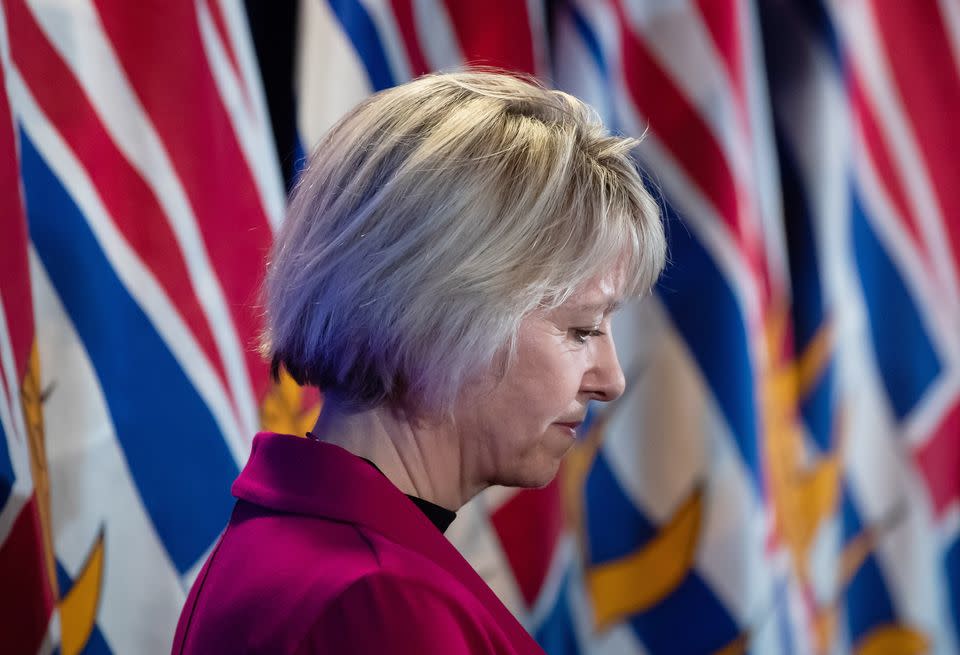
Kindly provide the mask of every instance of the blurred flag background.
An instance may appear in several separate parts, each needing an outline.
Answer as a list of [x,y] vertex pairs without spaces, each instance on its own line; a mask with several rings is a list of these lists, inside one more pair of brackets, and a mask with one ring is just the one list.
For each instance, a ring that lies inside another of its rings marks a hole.
[[622,312],[615,327],[629,390],[616,404],[592,414],[556,481],[540,491],[488,490],[464,508],[447,534],[550,654],[960,654],[960,177],[960,1],[944,0],[303,0],[272,4],[261,0],[0,0],[0,639],[4,653],[167,653],[185,593],[232,509],[229,489],[259,428],[302,434],[311,427],[321,399],[286,380],[274,386],[254,349],[259,324],[258,289],[267,250],[304,154],[340,115],[370,93],[430,72],[480,64],[523,72],[586,99],[617,132],[644,137],[636,159],[662,201],[672,260],[651,298]]

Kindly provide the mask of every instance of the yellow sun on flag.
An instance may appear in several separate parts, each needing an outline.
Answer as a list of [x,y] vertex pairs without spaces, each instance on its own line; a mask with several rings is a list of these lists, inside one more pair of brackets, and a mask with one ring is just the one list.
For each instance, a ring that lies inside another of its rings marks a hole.
[[833,349],[833,330],[830,323],[823,324],[798,360],[791,359],[785,346],[789,315],[785,309],[773,311],[765,326],[764,343],[765,368],[760,373],[760,414],[767,493],[773,506],[776,534],[790,553],[797,578],[805,585],[809,580],[808,562],[812,543],[824,521],[834,514],[840,497],[843,431],[842,419],[835,424],[831,450],[810,457],[806,451],[799,416],[799,405],[814,389],[827,368]]
[[306,391],[296,383],[286,371],[281,370],[281,375],[279,383],[274,383],[267,393],[262,403],[260,413],[262,429],[268,431],[302,436],[313,428],[319,415],[321,403],[314,403],[306,401]]

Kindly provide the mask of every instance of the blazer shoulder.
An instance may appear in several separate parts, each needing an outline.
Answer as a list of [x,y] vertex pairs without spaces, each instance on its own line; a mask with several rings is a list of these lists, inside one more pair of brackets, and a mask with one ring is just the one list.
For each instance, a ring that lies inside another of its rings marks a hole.
[[363,530],[352,524],[299,515],[283,515],[239,502],[234,516],[192,587],[179,620],[174,652],[245,651],[253,644],[270,644],[273,652],[290,652],[320,613],[357,580],[381,568],[376,550]]

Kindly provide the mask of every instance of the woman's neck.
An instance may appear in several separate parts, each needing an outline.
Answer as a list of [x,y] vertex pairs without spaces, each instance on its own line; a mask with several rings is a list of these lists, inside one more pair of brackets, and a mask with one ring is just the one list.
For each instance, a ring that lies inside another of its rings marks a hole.
[[337,445],[356,455],[373,461],[389,480],[403,493],[419,497],[445,508],[456,511],[487,485],[471,481],[469,472],[465,469],[461,441],[451,425],[418,420],[411,421],[401,414],[382,407],[357,413],[340,412],[331,402],[325,402],[313,432],[320,440]]

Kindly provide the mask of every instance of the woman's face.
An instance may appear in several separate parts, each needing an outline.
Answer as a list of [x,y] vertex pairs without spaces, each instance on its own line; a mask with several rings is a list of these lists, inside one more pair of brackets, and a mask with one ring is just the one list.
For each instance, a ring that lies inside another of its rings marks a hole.
[[521,322],[515,359],[501,378],[492,373],[472,384],[461,393],[455,413],[465,464],[474,468],[472,477],[478,482],[523,487],[544,486],[555,477],[562,458],[574,443],[576,427],[584,420],[589,400],[612,401],[623,393],[625,380],[616,355],[611,328],[611,314],[619,304],[623,287],[623,272],[619,266],[587,282],[557,309],[530,314]]

